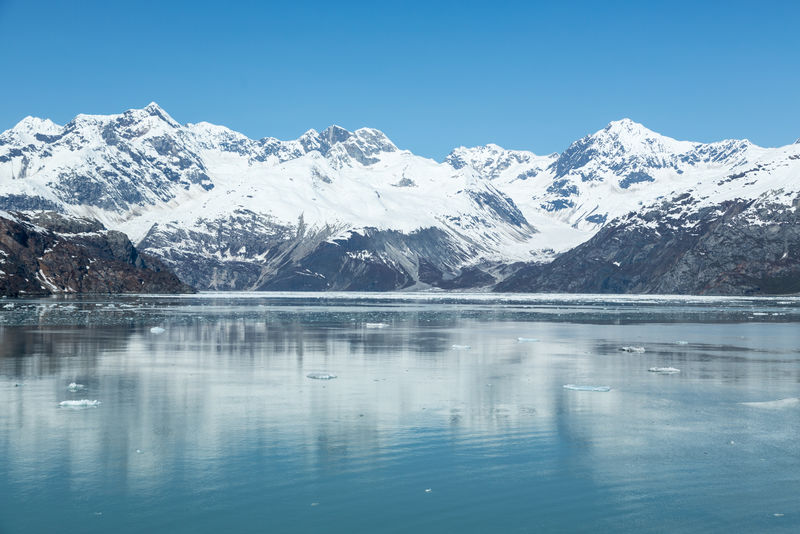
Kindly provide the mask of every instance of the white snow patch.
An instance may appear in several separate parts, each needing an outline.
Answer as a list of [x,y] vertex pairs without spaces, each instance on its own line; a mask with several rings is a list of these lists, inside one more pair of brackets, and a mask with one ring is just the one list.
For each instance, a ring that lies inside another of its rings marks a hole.
[[765,409],[779,409],[800,406],[800,398],[792,397],[771,401],[751,402],[743,402],[739,404],[751,407]]
[[672,367],[652,367],[647,370],[650,372],[660,374],[675,374],[680,373],[680,369]]
[[318,380],[329,380],[337,378],[337,375],[331,373],[325,372],[313,372],[308,374],[307,373],[307,378]]
[[565,384],[562,388],[569,390],[579,391],[602,392],[607,392],[611,391],[611,388],[607,386],[578,385],[573,384]]
[[74,408],[81,408],[96,407],[100,405],[102,401],[96,400],[83,399],[81,400],[66,400],[59,403],[59,406],[63,407]]
[[624,346],[620,348],[620,350],[621,351],[632,353],[645,353],[646,351],[647,350],[643,347],[639,346]]

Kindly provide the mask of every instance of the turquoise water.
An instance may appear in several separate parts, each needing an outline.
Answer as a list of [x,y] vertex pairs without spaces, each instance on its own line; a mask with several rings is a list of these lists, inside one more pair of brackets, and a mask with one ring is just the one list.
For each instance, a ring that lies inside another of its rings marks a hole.
[[[798,532],[800,526],[800,300],[571,297],[499,297],[492,295],[200,295],[193,296],[54,299],[0,302],[0,532],[596,532]],[[61,401],[99,400],[99,406],[67,407]],[[610,387],[608,392],[564,389],[566,385]],[[655,366],[680,369],[672,375],[648,371]],[[337,376],[328,380],[307,378],[316,372]],[[620,347],[643,347],[645,352],[624,352]],[[86,387],[69,391],[72,382]]]

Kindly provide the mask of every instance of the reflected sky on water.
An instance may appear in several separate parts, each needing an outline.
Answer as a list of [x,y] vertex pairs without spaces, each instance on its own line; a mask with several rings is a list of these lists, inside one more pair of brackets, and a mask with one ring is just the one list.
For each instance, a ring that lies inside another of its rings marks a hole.
[[[75,532],[142,532],[282,531],[385,532],[590,531],[600,528],[636,532],[796,531],[800,526],[800,403],[748,404],[800,398],[800,300],[566,296],[426,295],[286,295],[203,294],[185,297],[134,297],[0,301],[0,510],[0,533],[69,530]],[[60,401],[99,399],[100,407],[60,408]],[[610,392],[569,391],[564,384],[609,386]],[[682,372],[668,376],[647,371],[653,367],[676,367]],[[313,380],[309,373],[335,373],[333,380]],[[622,346],[644,346],[646,353],[620,352]],[[67,391],[72,382],[87,386],[83,391]]]

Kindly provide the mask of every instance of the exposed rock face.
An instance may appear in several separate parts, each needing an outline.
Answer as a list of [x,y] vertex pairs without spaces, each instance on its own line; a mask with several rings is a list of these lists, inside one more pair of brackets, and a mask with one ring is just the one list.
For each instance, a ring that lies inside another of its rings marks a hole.
[[733,201],[698,209],[692,208],[693,199],[687,195],[665,202],[662,207],[628,215],[612,222],[587,242],[560,256],[550,264],[526,266],[497,286],[497,291],[735,295],[784,294],[800,292],[800,219],[796,207],[752,201]]
[[123,233],[107,230],[99,222],[89,219],[68,217],[52,212],[29,213],[0,213],[0,296],[30,296],[60,293],[184,293],[193,291],[154,258],[141,255]]
[[[446,233],[433,227],[408,233],[367,228],[354,232],[335,227],[308,228],[301,222],[295,226],[285,226],[248,212],[239,212],[233,221],[204,220],[202,227],[190,230],[168,225],[154,227],[142,241],[139,247],[154,251],[183,280],[195,286],[217,290],[389,291],[408,288],[419,282],[436,287],[451,289],[493,285],[498,280],[475,267],[461,268],[460,264],[474,256],[474,249],[460,246]],[[174,247],[173,243],[193,243],[195,247]]]

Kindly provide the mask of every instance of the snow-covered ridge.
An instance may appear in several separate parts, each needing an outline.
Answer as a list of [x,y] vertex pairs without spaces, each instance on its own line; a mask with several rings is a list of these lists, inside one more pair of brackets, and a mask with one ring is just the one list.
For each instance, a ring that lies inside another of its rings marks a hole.
[[[394,265],[415,257],[404,269],[418,269],[418,252],[436,258],[438,269],[457,274],[461,268],[487,262],[546,261],[590,238],[610,220],[680,197],[681,220],[686,220],[686,212],[729,200],[753,198],[789,206],[797,197],[800,168],[800,143],[778,148],[761,148],[743,139],[706,143],[674,140],[625,118],[572,143],[562,154],[539,155],[525,150],[507,150],[493,144],[473,148],[457,147],[442,163],[399,149],[383,132],[369,127],[350,131],[335,125],[321,131],[309,130],[296,140],[253,139],[225,127],[204,122],[181,125],[154,102],[145,107],[111,115],[79,115],[63,126],[29,116],[0,135],[0,209],[25,210],[44,209],[97,218],[109,228],[124,231],[137,243],[146,241],[154,254],[181,262],[190,254],[226,264],[237,262],[274,263],[275,242],[320,246],[389,231],[411,236],[433,229],[437,232],[435,252],[427,238],[414,245],[382,242],[382,252],[360,246],[344,256],[361,262],[382,261]],[[295,261],[304,248],[278,256]],[[255,243],[239,237],[257,237]]]

